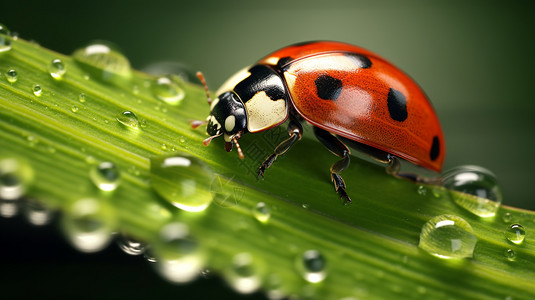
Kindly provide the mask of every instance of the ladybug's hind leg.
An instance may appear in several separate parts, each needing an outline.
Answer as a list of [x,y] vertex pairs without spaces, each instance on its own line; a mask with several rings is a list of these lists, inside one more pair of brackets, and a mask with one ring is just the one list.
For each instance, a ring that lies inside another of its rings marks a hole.
[[336,137],[330,133],[317,127],[314,127],[314,132],[319,141],[330,151],[342,159],[336,162],[332,165],[330,169],[331,175],[331,179],[334,185],[336,191],[343,200],[344,198],[344,204],[352,203],[351,199],[347,194],[345,190],[346,186],[344,181],[340,174],[349,166],[350,162],[350,151],[348,147],[341,141]]
[[288,133],[290,137],[282,142],[274,149],[274,153],[267,158],[262,164],[257,171],[257,177],[264,177],[264,171],[269,168],[278,156],[286,153],[295,142],[301,139],[303,130],[302,125],[296,120],[291,117],[288,126]]

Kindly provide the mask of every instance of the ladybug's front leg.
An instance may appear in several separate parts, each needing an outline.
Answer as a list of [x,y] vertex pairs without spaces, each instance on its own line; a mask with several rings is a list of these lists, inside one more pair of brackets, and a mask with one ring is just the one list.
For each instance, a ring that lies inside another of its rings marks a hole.
[[344,204],[352,203],[351,199],[347,194],[345,190],[346,186],[344,181],[340,174],[342,172],[349,166],[350,162],[350,151],[348,147],[336,137],[330,133],[317,127],[314,127],[314,132],[319,141],[324,145],[334,154],[342,158],[342,159],[336,162],[332,165],[330,169],[331,173],[331,179],[335,187],[336,191],[343,200],[344,198]]
[[286,153],[295,142],[301,139],[303,130],[301,124],[296,120],[291,117],[288,126],[288,133],[290,137],[282,142],[275,148],[274,153],[267,158],[262,164],[257,171],[257,177],[264,177],[264,171],[269,168],[278,156]]

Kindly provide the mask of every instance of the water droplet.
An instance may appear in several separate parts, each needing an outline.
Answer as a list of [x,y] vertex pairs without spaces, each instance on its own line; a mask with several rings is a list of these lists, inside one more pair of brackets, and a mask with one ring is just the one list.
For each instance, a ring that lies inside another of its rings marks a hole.
[[36,145],[39,141],[35,136],[31,135],[29,135],[28,137],[27,135],[27,140],[29,144],[30,147],[32,147]]
[[41,226],[49,224],[52,219],[52,211],[45,205],[39,201],[33,198],[26,198],[24,202],[23,211],[24,214],[29,223],[36,226]]
[[256,219],[261,222],[264,223],[268,221],[271,215],[271,209],[264,202],[259,202],[254,208],[253,210],[253,214]]
[[173,77],[172,78],[168,77],[159,77],[152,86],[152,90],[155,96],[159,99],[171,105],[176,105],[180,104],[183,99],[185,95],[180,79]]
[[104,81],[119,84],[123,83],[131,78],[132,73],[128,59],[119,51],[117,47],[108,42],[103,42],[94,42],[84,47],[77,50],[73,53],[73,59],[93,77]]
[[0,24],[0,53],[6,52],[10,50],[11,48],[11,41],[10,32],[8,28],[2,24]]
[[151,183],[154,190],[161,196],[175,206],[181,209],[192,212],[205,210],[213,200],[214,196],[209,187],[215,178],[210,168],[199,159],[183,153],[183,155],[161,156],[151,158]]
[[457,204],[469,211],[481,217],[493,217],[497,211],[502,202],[502,196],[501,189],[494,174],[484,168],[476,166],[461,166],[445,172],[442,179],[443,185],[450,190],[450,195]]
[[285,299],[285,294],[282,288],[282,281],[280,277],[276,274],[271,274],[267,279],[265,286],[266,294],[267,298],[271,300],[280,300]]
[[78,112],[79,109],[78,106],[74,105],[71,107],[71,111],[75,113]]
[[11,199],[11,200],[0,198],[0,216],[4,217],[5,218],[9,218],[13,217],[18,214],[19,207],[19,203],[18,199]]
[[120,234],[117,243],[120,249],[124,252],[129,255],[133,255],[134,256],[143,254],[145,252],[146,246],[145,244],[130,237],[125,234]]
[[510,249],[505,249],[504,252],[504,256],[510,261],[514,261],[516,258],[516,254],[514,250]]
[[42,87],[41,89],[40,85],[37,84],[33,86],[32,91],[34,95],[38,97],[42,95]]
[[65,65],[61,59],[55,59],[51,61],[51,62],[48,66],[48,71],[51,76],[55,79],[61,79],[64,75],[66,73],[67,69]]
[[457,216],[451,215],[441,215],[433,218],[423,225],[420,235],[419,247],[431,254],[441,258],[463,258],[472,257],[477,240],[469,223]]
[[200,83],[196,76],[196,72],[190,67],[182,63],[176,62],[171,62],[165,61],[167,62],[160,62],[152,63],[142,68],[143,72],[157,76],[168,74],[172,74],[178,77],[185,82]]
[[326,271],[326,260],[324,256],[317,250],[309,250],[305,251],[298,261],[298,268],[304,279],[309,282],[314,283],[320,282],[324,280],[327,274]]
[[189,227],[183,223],[170,223],[162,228],[159,235],[158,240],[154,245],[154,252],[157,258],[155,266],[159,273],[166,279],[174,283],[184,283],[189,282],[199,276],[204,260],[199,248],[198,242],[190,236]]
[[120,123],[129,128],[138,129],[139,127],[139,122],[137,117],[133,112],[129,111],[125,111],[115,118],[120,122]]
[[425,196],[427,195],[427,191],[428,191],[426,187],[424,185],[420,185],[419,187],[418,185],[417,191],[419,195]]
[[7,71],[5,75],[8,82],[13,83],[15,83],[18,79],[18,75],[16,70],[12,69],[11,69]]
[[110,162],[103,162],[91,169],[90,177],[95,186],[104,191],[112,191],[116,189],[120,182],[120,172],[118,167],[114,163]]
[[0,199],[13,200],[20,198],[26,191],[29,186],[32,182],[34,177],[33,169],[25,162],[21,160],[13,158],[0,158]]
[[512,219],[512,217],[511,213],[507,212],[503,214],[502,218],[503,222],[508,223],[510,223]]
[[515,244],[520,244],[524,241],[525,235],[525,230],[523,226],[519,224],[513,224],[509,226],[505,232],[505,237],[511,242]]
[[86,97],[85,93],[80,93],[78,97],[79,102],[81,103],[85,103],[86,101]]
[[115,217],[111,207],[102,202],[92,198],[85,198],[75,202],[68,208],[66,213],[62,219],[62,228],[66,236],[72,245],[77,249],[82,252],[90,253],[99,251],[105,248],[111,240],[111,234],[115,226]]
[[260,286],[260,279],[256,273],[255,267],[253,263],[253,258],[251,254],[243,252],[245,253],[240,253],[234,256],[232,262],[232,267],[227,273],[226,279],[233,288],[238,292],[244,294],[248,294],[253,292],[257,290]]
[[167,151],[168,149],[167,145],[166,144],[162,144],[161,147],[162,150]]

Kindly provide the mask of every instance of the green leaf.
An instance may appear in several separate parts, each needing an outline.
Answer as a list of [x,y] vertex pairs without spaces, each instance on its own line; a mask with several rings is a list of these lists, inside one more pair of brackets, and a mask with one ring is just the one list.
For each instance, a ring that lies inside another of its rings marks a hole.
[[[532,299],[535,295],[535,246],[530,234],[535,231],[535,212],[501,206],[495,217],[481,218],[455,204],[449,191],[437,186],[415,184],[386,175],[384,167],[355,158],[343,175],[354,204],[345,206],[333,190],[328,171],[335,157],[307,135],[267,171],[265,180],[256,180],[255,170],[286,135],[285,129],[280,127],[261,133],[247,135],[239,140],[246,159],[240,160],[235,152],[225,153],[221,138],[205,148],[202,143],[206,137],[203,131],[190,129],[189,120],[204,120],[209,110],[202,87],[171,77],[161,80],[139,72],[113,72],[115,64],[125,63],[117,52],[111,60],[76,60],[19,39],[12,41],[12,49],[0,54],[0,172],[3,188],[18,187],[29,197],[63,212],[63,229],[76,248],[87,252],[96,251],[107,245],[111,231],[117,232],[150,245],[149,254],[157,257],[156,270],[173,282],[190,281],[203,267],[222,275],[237,291],[245,293],[262,287],[273,300],[285,296],[324,299]],[[443,259],[429,254],[418,246],[423,225],[441,214],[463,218],[472,228],[477,241],[471,258]],[[202,212],[188,212],[175,207],[167,199],[184,199],[170,195],[174,192],[191,195],[192,190],[199,195],[213,195],[212,203]],[[116,190],[104,192],[94,183],[95,177],[115,182],[115,169],[99,172],[96,168],[103,162],[113,162],[120,176]],[[527,239],[518,245],[508,241],[503,234],[511,223],[523,224]],[[191,160],[198,168],[160,169],[166,157],[182,157]],[[67,72],[59,79],[52,78],[48,70],[53,59],[61,59]],[[456,200],[477,201],[473,196],[455,193]],[[6,76],[9,70],[16,70],[17,80],[9,83]],[[138,123],[124,116],[127,111],[136,114]],[[155,191],[151,186],[161,182],[166,189]],[[33,94],[36,84],[42,88],[40,96]],[[186,94],[184,99],[172,98],[182,91]],[[93,244],[84,244],[83,239],[93,239]]]

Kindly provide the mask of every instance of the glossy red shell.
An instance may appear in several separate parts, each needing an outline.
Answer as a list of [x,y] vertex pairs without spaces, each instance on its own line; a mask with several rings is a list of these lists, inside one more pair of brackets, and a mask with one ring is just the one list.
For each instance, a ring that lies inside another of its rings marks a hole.
[[[335,42],[312,42],[305,44],[290,46],[277,51],[260,60],[258,64],[269,65],[279,70],[286,82],[292,103],[295,109],[305,120],[318,127],[330,132],[398,156],[416,164],[435,171],[441,171],[445,155],[445,145],[443,133],[437,116],[424,92],[409,76],[387,61],[372,52],[352,45]],[[336,90],[336,99],[324,99],[320,97],[317,81],[320,76],[331,78],[341,85],[340,91]],[[401,118],[393,116],[389,102],[394,90],[396,95],[401,95],[403,109]],[[366,58],[371,65],[367,67],[352,65],[352,60],[346,58],[355,55]]]

